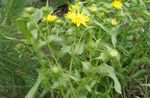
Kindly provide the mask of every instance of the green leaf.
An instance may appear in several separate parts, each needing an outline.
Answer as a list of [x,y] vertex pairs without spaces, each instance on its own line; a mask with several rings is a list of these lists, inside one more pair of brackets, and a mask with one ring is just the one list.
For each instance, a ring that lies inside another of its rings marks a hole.
[[27,26],[28,30],[32,30],[37,29],[35,22],[31,21],[27,23]]
[[106,53],[104,52],[102,52],[99,57],[94,58],[97,59],[104,61],[102,62],[104,62],[108,61],[108,57]]
[[110,30],[102,24],[95,20],[94,23],[99,26],[99,27],[105,31],[109,34],[110,34]]
[[83,53],[84,47],[84,42],[80,42],[82,43],[78,43],[75,50],[75,54],[80,55]]
[[42,80],[41,76],[39,75],[37,80],[33,87],[32,87],[28,93],[25,97],[26,98],[34,98],[38,88]]
[[147,74],[148,74],[147,70],[146,69],[142,69],[138,71],[131,77],[134,78],[141,78],[145,76]]
[[85,61],[86,62],[82,62],[82,71],[85,73],[89,72],[91,68],[91,64],[90,63]]
[[42,48],[47,45],[47,42],[40,39],[33,40],[33,41],[32,45],[33,43],[33,48],[36,50],[38,50]]
[[68,53],[70,53],[71,49],[71,47],[69,46],[64,46],[61,50],[63,54]]
[[40,39],[39,38],[39,42],[38,49],[40,49],[47,45],[47,42]]
[[38,37],[38,31],[39,30],[35,29],[31,31],[32,36],[33,34],[34,39],[37,39]]
[[76,98],[89,98],[87,96],[88,94],[87,89],[83,87],[80,87],[79,91],[76,96]]
[[17,29],[21,31],[23,33],[27,34],[28,33],[27,24],[28,21],[23,19],[20,19],[16,21],[16,25]]
[[89,85],[85,85],[86,89],[90,92],[91,92],[91,87]]
[[59,53],[59,57],[63,57],[64,55],[68,53],[71,54],[71,46],[68,46],[64,45],[63,48],[62,47]]
[[104,74],[108,76],[113,79],[114,83],[114,87],[117,93],[118,92],[119,94],[123,93],[121,91],[121,86],[119,82],[117,77],[116,76],[114,68],[111,66],[109,66],[105,64],[104,65],[100,65],[97,70],[98,70],[98,73]]
[[78,78],[70,75],[67,76],[69,77],[75,81],[78,82],[80,80]]
[[111,34],[111,41],[114,47],[116,47],[117,40],[116,35],[117,34]]
[[142,86],[150,87],[150,84],[139,84]]
[[42,10],[37,9],[35,13],[34,14],[33,13],[31,17],[32,21],[34,21],[36,23],[40,20],[42,19],[43,15],[43,14]]
[[49,43],[54,42],[63,42],[63,38],[59,36],[55,35],[51,35],[47,37]]

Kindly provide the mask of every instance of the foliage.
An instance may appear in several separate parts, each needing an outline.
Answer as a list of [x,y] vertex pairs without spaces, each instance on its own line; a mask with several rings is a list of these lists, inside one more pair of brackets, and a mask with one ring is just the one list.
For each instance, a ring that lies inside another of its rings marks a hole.
[[[29,51],[23,51],[27,53],[32,53],[32,58],[39,62],[41,67],[37,70],[39,75],[37,81],[33,87],[26,96],[26,98],[32,98],[36,95],[42,97],[46,94],[50,94],[53,98],[57,97],[68,98],[108,98],[115,98],[120,95],[126,97],[130,97],[133,95],[127,96],[126,92],[131,93],[126,90],[129,82],[134,80],[141,75],[148,76],[148,70],[144,69],[140,70],[136,72],[138,67],[141,64],[149,64],[150,59],[149,54],[150,46],[149,42],[150,40],[149,35],[148,21],[149,14],[146,1],[122,1],[123,6],[119,6],[119,9],[115,8],[116,6],[113,7],[110,0],[104,1],[91,0],[87,0],[87,2],[77,2],[68,9],[72,12],[69,16],[55,18],[56,20],[47,21],[42,18],[53,14],[53,9],[47,6],[40,9],[28,8],[22,14],[17,20],[16,24],[21,33],[23,37],[20,49],[22,49],[25,45],[25,47],[29,48]],[[88,22],[88,26],[84,25],[84,20],[80,19],[77,15],[81,15],[78,13],[82,13],[82,17],[88,17],[91,19],[85,21]],[[139,92],[140,95],[145,94],[144,96],[149,96],[146,88],[146,90]],[[132,77],[128,76],[128,74],[132,74]],[[39,92],[38,95],[35,93]],[[70,17],[69,19],[66,17]]]
[[[6,35],[3,36],[17,42],[15,49],[17,53],[18,52],[20,60],[28,59],[27,62],[31,65],[27,71],[32,70],[31,66],[37,69],[38,75],[37,80],[33,86],[29,91],[25,97],[26,98],[37,98],[35,97],[44,98],[48,97],[57,98],[57,97],[64,98],[127,98],[142,97],[146,98],[150,97],[148,89],[149,89],[150,79],[149,75],[150,73],[150,48],[149,19],[150,15],[149,10],[150,10],[149,6],[148,6],[150,2],[147,0],[135,0],[129,1],[125,0],[119,1],[119,3],[114,2],[110,0],[87,0],[83,2],[76,0],[75,4],[69,5],[69,12],[63,17],[58,17],[53,15],[54,11],[53,8],[47,6],[40,8],[28,7],[24,9],[22,13],[19,12],[18,18],[15,19],[15,25],[17,29],[16,34],[16,38],[11,38]],[[6,59],[5,60],[3,55],[1,58],[0,56],[0,65],[7,65],[2,63],[4,63]],[[12,65],[18,61],[14,59],[10,59],[14,61]],[[8,58],[6,62],[11,62]],[[31,77],[35,75],[30,73]],[[1,53],[5,53],[3,49]],[[33,66],[34,63],[37,66]],[[17,69],[20,66],[16,66]],[[23,79],[27,81],[27,78]],[[22,35],[18,37],[17,35]]]

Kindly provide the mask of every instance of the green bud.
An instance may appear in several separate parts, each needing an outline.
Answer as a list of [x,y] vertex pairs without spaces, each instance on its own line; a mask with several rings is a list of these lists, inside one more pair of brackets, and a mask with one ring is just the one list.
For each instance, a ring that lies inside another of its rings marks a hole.
[[52,69],[53,74],[54,73],[58,73],[60,70],[61,69],[57,66],[53,66]]
[[35,8],[33,7],[28,7],[24,9],[26,10],[25,11],[30,14],[32,14],[35,10]]

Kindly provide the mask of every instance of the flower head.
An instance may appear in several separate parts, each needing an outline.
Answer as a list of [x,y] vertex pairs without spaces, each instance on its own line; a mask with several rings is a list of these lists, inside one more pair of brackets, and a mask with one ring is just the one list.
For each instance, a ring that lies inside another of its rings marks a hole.
[[72,21],[73,23],[77,25],[78,28],[82,23],[82,25],[87,26],[87,22],[89,21],[89,17],[84,14],[83,11],[81,14],[78,10],[78,12],[73,11],[69,11],[66,17]]
[[91,12],[93,12],[97,11],[97,8],[95,4],[93,4],[90,8]]
[[112,19],[111,22],[112,25],[117,25],[119,23],[115,20],[117,19]]
[[118,52],[114,50],[112,50],[111,52],[110,50],[110,55],[113,57],[117,57],[118,56]]
[[115,0],[112,2],[112,6],[118,9],[122,9],[122,5],[123,6],[121,2],[119,0]]
[[48,16],[43,18],[45,22],[46,21],[51,22],[56,20],[58,18],[54,15],[48,15]]

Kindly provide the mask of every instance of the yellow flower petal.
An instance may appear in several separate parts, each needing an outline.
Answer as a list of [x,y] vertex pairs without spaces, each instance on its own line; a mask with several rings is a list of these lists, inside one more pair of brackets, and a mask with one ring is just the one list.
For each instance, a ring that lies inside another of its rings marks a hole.
[[118,9],[122,9],[122,5],[123,6],[121,2],[118,0],[116,0],[112,2],[112,6]]
[[58,18],[54,15],[48,15],[48,16],[43,18],[45,22],[46,21],[51,22],[56,20]]
[[73,23],[77,25],[78,28],[82,23],[82,25],[87,26],[87,22],[89,21],[89,17],[84,14],[83,11],[81,14],[78,10],[78,12],[73,11],[69,11],[66,17],[72,21]]

